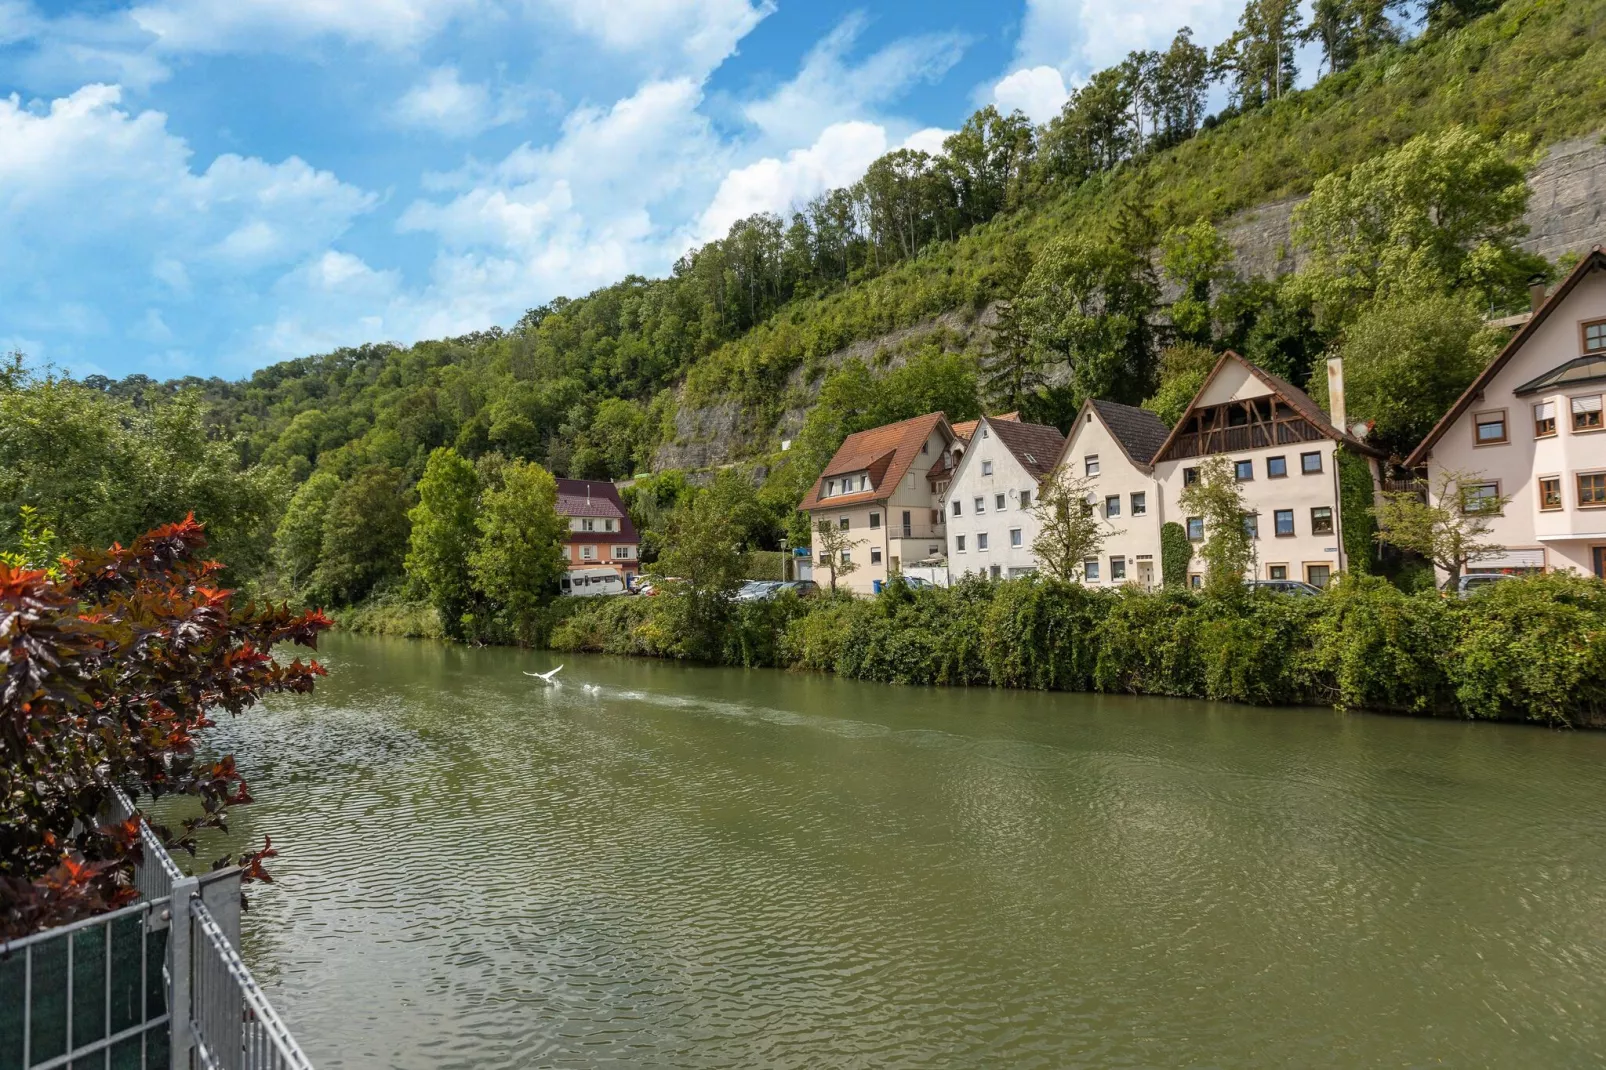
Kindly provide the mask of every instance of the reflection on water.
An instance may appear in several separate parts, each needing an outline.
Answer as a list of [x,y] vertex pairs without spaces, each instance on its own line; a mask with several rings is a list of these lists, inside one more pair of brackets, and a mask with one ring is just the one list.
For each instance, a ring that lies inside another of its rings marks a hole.
[[571,659],[553,688],[522,674],[557,663],[541,654],[338,636],[327,645],[331,676],[311,699],[283,700],[222,725],[221,744],[238,752],[259,802],[239,812],[230,845],[274,836],[278,884],[256,891],[246,923],[246,955],[319,1067],[1026,1067],[1192,1065],[1594,1065],[1606,1060],[1601,1008],[1606,1007],[1606,736],[1128,698],[895,688],[788,674],[700,669],[620,659]]

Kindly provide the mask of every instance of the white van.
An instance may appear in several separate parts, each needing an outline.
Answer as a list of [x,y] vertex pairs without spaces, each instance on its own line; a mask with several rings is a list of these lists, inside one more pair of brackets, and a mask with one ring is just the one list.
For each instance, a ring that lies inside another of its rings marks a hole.
[[623,594],[626,588],[620,573],[612,569],[603,568],[569,570],[560,581],[561,594],[567,596],[597,596]]

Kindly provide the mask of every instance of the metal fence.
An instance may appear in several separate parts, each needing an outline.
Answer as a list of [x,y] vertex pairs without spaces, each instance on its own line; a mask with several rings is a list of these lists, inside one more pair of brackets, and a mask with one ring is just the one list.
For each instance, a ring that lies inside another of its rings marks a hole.
[[[0,1070],[311,1070],[311,1065],[239,956],[240,871],[228,868],[199,878],[185,876],[143,820],[144,856],[134,876],[143,901],[120,910],[0,945]],[[118,821],[134,815],[133,805],[119,792],[111,810]]]

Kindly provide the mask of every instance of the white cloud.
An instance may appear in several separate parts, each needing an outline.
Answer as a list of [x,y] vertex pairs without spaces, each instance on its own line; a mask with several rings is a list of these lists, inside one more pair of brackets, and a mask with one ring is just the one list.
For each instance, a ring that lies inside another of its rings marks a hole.
[[847,56],[865,25],[864,16],[856,15],[845,20],[808,53],[797,76],[767,97],[745,106],[744,114],[771,142],[792,146],[812,143],[827,126],[850,119],[876,119],[882,110],[919,81],[935,81],[960,60],[966,42],[953,34],[922,35],[900,39],[876,52],[857,65],[849,64]]
[[430,130],[449,137],[468,138],[492,127],[516,121],[523,117],[523,108],[513,99],[505,94],[495,99],[490,88],[484,84],[462,82],[456,67],[446,66],[431,71],[427,77],[404,94],[395,108],[395,117],[402,125]]
[[858,180],[871,162],[887,151],[888,143],[884,127],[858,120],[829,125],[811,147],[790,151],[784,158],[767,157],[727,173],[708,208],[703,212],[695,228],[696,241],[705,241],[725,235],[734,222],[760,212],[782,213],[834,187],[845,186]]
[[567,0],[542,0],[543,5],[572,27],[616,53],[629,53],[649,59],[649,67],[660,75],[687,73],[700,77],[713,70],[736,49],[737,43],[776,8],[772,0]]
[[392,49],[414,47],[439,31],[455,16],[479,6],[477,0],[154,0],[131,9],[132,19],[148,33],[155,35],[164,51],[224,51],[239,47],[252,48],[331,36]]
[[993,90],[993,101],[1005,114],[1018,109],[1036,124],[1044,124],[1058,114],[1069,95],[1064,78],[1058,70],[1048,65],[1017,70],[997,83]]

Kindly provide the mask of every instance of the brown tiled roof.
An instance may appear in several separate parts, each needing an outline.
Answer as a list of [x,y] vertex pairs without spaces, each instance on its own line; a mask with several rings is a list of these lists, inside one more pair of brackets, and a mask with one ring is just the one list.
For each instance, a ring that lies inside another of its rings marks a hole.
[[1020,464],[1039,482],[1051,471],[1064,445],[1064,437],[1055,427],[1028,423],[1002,418],[988,418],[987,423],[1000,442],[1012,453]]
[[[934,429],[941,428],[951,437],[952,431],[944,415],[938,412],[859,432],[848,436],[804,498],[799,508],[806,511],[822,506],[820,492],[826,478],[853,473],[868,471],[872,490],[832,496],[826,502],[831,508],[883,500],[891,494],[921,454],[921,448]],[[931,463],[937,463],[942,457],[931,457]]]
[[1485,389],[1487,385],[1506,365],[1517,352],[1590,271],[1606,268],[1606,251],[1597,244],[1574,268],[1549,296],[1532,316],[1513,336],[1504,348],[1463,393],[1405,461],[1407,467],[1418,467],[1426,462],[1433,446]]
[[[965,421],[952,425],[952,429],[956,437],[968,442],[973,437],[980,420],[974,419]],[[1017,410],[1009,413],[988,417],[990,422],[1007,421],[1020,422],[1020,414]]]
[[619,519],[618,532],[569,532],[570,541],[577,539],[584,542],[637,542],[637,534],[614,484],[607,481],[594,481],[560,478],[556,480],[557,486],[556,511],[560,516],[610,518]]
[[1146,469],[1169,437],[1170,431],[1157,415],[1148,410],[1111,401],[1097,399],[1088,401],[1131,462]]
[[1259,367],[1233,351],[1229,350],[1222,355],[1165,441],[1153,456],[1157,463],[1179,433],[1201,397],[1229,361],[1242,365],[1269,387],[1282,400],[1293,408],[1325,436],[1377,457],[1386,456],[1379,449],[1334,426],[1325,413],[1306,393],[1285,380]]

